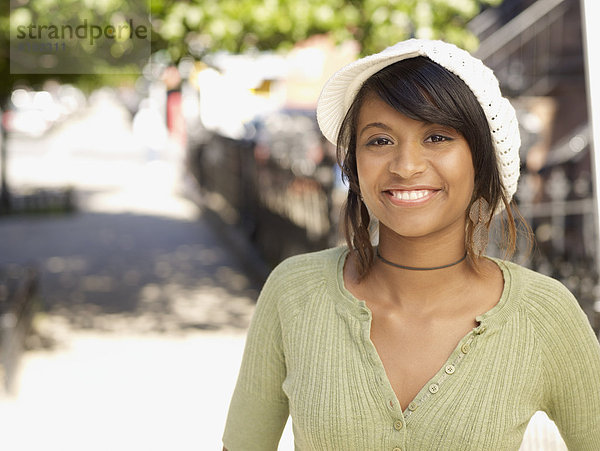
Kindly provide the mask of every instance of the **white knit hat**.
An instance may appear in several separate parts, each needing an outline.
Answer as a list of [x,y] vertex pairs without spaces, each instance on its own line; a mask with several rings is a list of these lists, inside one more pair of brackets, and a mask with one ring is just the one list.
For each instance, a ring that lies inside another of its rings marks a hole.
[[514,108],[501,94],[498,81],[491,70],[480,61],[464,50],[446,42],[417,39],[411,39],[396,44],[376,54],[370,55],[347,65],[334,74],[323,87],[317,106],[317,119],[323,135],[333,144],[337,144],[337,139],[341,124],[356,95],[366,80],[372,75],[395,62],[419,56],[425,56],[461,78],[474,94],[485,113],[492,135],[492,141],[498,157],[498,163],[502,182],[509,202],[517,188],[520,167],[519,156],[520,139],[519,128]]

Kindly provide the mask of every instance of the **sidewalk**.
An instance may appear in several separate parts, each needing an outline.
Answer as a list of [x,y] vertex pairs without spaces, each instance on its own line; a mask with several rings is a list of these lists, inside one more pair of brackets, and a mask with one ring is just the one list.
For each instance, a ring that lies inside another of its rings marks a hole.
[[[18,397],[0,399],[0,422],[3,431],[0,448],[12,451],[54,450],[58,451],[101,450],[179,450],[218,449],[229,401],[241,359],[246,330],[259,288],[244,272],[234,252],[223,244],[193,205],[172,194],[161,195],[138,176],[135,189],[126,188],[89,195],[84,211],[62,216],[3,218],[0,222],[0,264],[35,262],[42,272],[41,287],[47,313],[36,316],[34,325],[36,333],[22,361]],[[159,174],[156,167],[146,169],[154,174],[146,180],[168,180],[169,165],[165,165]],[[145,205],[141,190],[154,201]],[[163,204],[162,215],[150,208]]]

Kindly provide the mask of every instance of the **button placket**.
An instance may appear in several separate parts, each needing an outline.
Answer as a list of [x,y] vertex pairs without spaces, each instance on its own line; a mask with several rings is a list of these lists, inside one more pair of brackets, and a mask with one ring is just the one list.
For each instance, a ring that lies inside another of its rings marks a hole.
[[430,397],[438,394],[445,380],[455,374],[460,363],[465,356],[471,351],[475,337],[482,335],[486,330],[486,326],[482,324],[475,329],[463,339],[466,340],[460,347],[454,360],[444,366],[437,378],[427,386],[427,390],[418,395],[413,402],[410,403],[405,414],[405,419],[408,419],[414,411]]
[[398,414],[396,405],[395,396],[391,387],[387,388],[385,382],[387,378],[384,367],[370,338],[371,315],[368,309],[364,308],[359,312],[360,326],[360,334],[362,337],[362,344],[367,355],[368,360],[371,364],[374,379],[377,383],[379,392],[393,418]]

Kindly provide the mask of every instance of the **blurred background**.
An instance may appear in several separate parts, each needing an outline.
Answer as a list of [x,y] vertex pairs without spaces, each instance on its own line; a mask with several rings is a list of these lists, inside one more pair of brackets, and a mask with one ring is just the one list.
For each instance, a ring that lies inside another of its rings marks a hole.
[[[561,280],[576,296],[598,334],[600,326],[597,207],[582,9],[580,0],[288,0],[152,0],[148,7],[152,29],[150,58],[139,70],[78,74],[52,70],[52,51],[37,55],[45,70],[17,74],[10,71],[9,32],[16,19],[55,11],[57,22],[66,4],[108,19],[123,10],[122,1],[12,0],[3,4],[0,19],[0,432],[0,450],[163,450],[220,449],[220,439],[242,354],[245,334],[262,283],[272,267],[288,256],[341,244],[338,215],[347,191],[335,162],[335,149],[322,137],[316,123],[315,106],[321,87],[332,73],[350,61],[410,37],[446,39],[472,52],[492,68],[519,115],[523,143],[521,149],[522,174],[516,199],[538,242],[532,254],[518,253],[516,261]],[[534,416],[521,450],[566,450],[553,424],[542,415]],[[280,449],[294,449],[288,424]],[[492,242],[489,253],[502,256]]]

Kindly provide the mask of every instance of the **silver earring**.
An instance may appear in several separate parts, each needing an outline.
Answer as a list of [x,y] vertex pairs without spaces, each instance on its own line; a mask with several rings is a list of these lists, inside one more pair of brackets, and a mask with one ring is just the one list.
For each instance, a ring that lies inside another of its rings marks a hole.
[[487,224],[490,218],[490,208],[488,203],[482,196],[473,202],[469,211],[469,217],[473,224],[472,247],[474,253],[478,256],[480,256],[484,253],[488,243],[489,238]]

